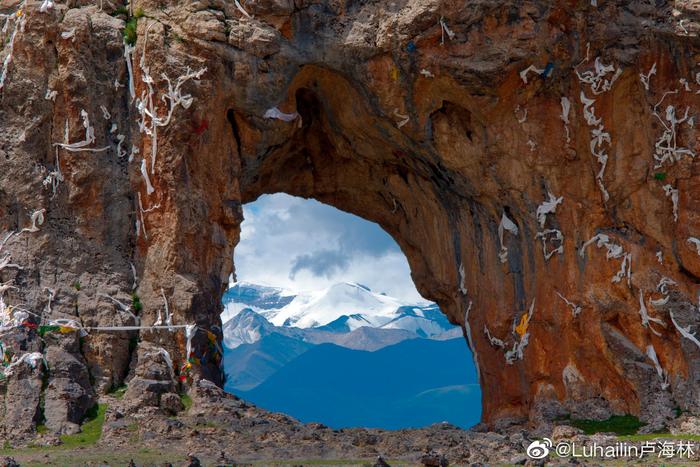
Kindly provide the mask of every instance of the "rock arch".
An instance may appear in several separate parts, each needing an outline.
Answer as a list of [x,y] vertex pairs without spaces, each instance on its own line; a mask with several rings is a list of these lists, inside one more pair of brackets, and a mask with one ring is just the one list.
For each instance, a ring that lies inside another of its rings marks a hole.
[[[159,4],[144,0],[135,49],[125,52],[115,8],[56,4],[43,13],[35,3],[24,2],[24,16],[12,11],[8,31],[17,26],[0,105],[0,147],[0,231],[17,232],[0,251],[20,267],[0,267],[6,304],[22,304],[35,314],[76,318],[86,327],[130,323],[115,300],[128,304],[135,282],[141,322],[150,325],[167,304],[177,324],[195,323],[219,339],[220,296],[233,268],[231,251],[238,239],[242,203],[278,190],[319,200],[379,223],[396,239],[408,258],[417,288],[464,328],[477,357],[484,397],[484,420],[492,427],[524,422],[543,423],[563,415],[604,417],[612,413],[635,413],[655,426],[671,416],[674,405],[697,413],[698,348],[686,328],[697,323],[693,295],[700,271],[695,239],[694,126],[682,120],[685,107],[698,105],[691,73],[695,47],[683,31],[695,24],[688,15],[682,29],[668,7],[649,9],[609,1],[598,8],[561,2],[479,3],[467,10],[447,2],[399,2],[394,5],[258,1],[250,5],[251,19],[226,2]],[[48,373],[47,401],[53,430],[72,431],[94,397],[129,378],[133,407],[153,405],[181,384],[172,377],[185,360],[185,333],[145,329],[125,335],[104,333],[40,340],[33,329],[21,326],[11,332],[18,352],[40,351],[59,372]],[[42,368],[28,366],[8,378],[5,407],[20,397],[36,413]],[[193,377],[222,382],[213,350],[191,370]],[[677,113],[652,115],[663,94],[683,86],[689,89],[664,97]],[[7,409],[4,423],[7,433],[22,437],[34,427],[8,428],[20,417]],[[197,355],[207,353],[211,336],[198,332],[191,341]],[[88,148],[109,150],[70,152],[69,145],[85,139]],[[34,232],[30,215],[43,209],[45,222]],[[163,124],[154,126],[148,112],[151,101]],[[672,132],[674,149],[658,152],[668,143],[666,132]]]

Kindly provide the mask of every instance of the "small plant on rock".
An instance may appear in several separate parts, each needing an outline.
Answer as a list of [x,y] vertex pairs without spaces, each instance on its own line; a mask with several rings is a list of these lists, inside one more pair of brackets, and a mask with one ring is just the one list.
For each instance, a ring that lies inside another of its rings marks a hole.
[[143,306],[141,302],[140,303],[140,298],[136,293],[132,293],[132,307],[135,313],[139,313],[143,310]]
[[145,16],[144,9],[139,8],[135,11],[133,16],[127,18],[124,29],[123,34],[124,40],[128,45],[133,46],[135,45],[137,38],[137,27],[139,19]]
[[185,411],[186,411],[192,406],[193,402],[190,396],[186,394],[181,394],[180,397],[182,403]]

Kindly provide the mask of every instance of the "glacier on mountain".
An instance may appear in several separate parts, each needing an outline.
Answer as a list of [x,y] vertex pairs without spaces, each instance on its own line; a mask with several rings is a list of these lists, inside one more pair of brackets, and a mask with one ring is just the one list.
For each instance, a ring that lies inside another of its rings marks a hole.
[[[314,343],[333,342],[342,346],[340,335],[364,328],[388,331],[403,331],[386,338],[378,330],[371,334],[381,341],[385,339],[393,343],[398,340],[397,335],[406,338],[432,338],[449,331],[453,336],[455,328],[435,304],[429,302],[407,303],[387,295],[374,292],[361,284],[342,282],[321,290],[296,292],[287,289],[243,282],[232,283],[224,298],[225,309],[222,315],[225,345],[232,348],[245,343],[253,343],[274,332]],[[377,343],[373,340],[372,347],[377,347]]]

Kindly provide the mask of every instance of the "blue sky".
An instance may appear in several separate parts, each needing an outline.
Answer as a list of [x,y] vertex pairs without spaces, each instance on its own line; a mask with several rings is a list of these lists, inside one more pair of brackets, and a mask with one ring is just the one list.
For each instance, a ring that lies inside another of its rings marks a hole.
[[244,206],[244,219],[241,232],[241,240],[234,253],[238,280],[302,290],[320,289],[341,281],[359,282],[378,292],[383,292],[404,300],[422,300],[410,277],[410,270],[405,257],[393,239],[377,225],[314,200],[308,200],[283,194],[263,195],[257,200]]

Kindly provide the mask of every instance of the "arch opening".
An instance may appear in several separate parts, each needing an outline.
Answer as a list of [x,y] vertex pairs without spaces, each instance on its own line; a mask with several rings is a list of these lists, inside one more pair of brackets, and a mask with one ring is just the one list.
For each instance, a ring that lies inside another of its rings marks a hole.
[[437,305],[421,297],[413,284],[407,259],[392,237],[374,223],[319,202],[283,194],[266,195],[245,205],[240,241],[233,256],[237,274],[223,298],[224,369],[227,375],[226,389],[265,408],[286,413],[305,422],[319,422],[335,428],[358,426],[394,429],[422,426],[445,421],[465,428],[480,422],[481,396],[476,370],[461,327],[450,323]]

